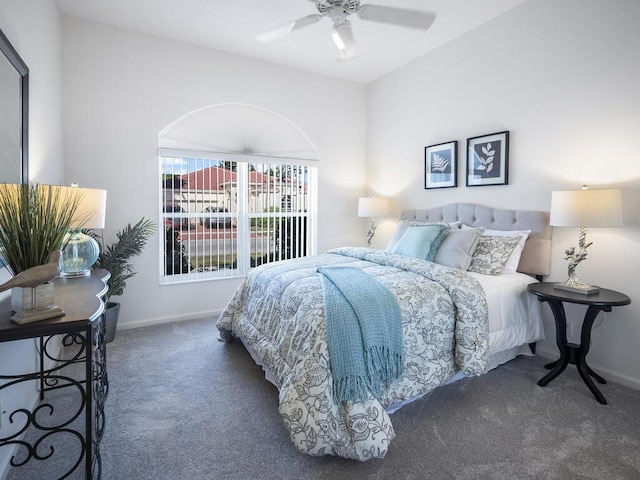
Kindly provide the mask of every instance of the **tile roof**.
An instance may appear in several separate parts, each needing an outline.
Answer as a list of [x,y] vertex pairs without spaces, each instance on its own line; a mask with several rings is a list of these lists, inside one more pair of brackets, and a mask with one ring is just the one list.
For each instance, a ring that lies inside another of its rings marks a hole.
[[[224,190],[226,185],[236,184],[237,178],[237,173],[232,171],[217,167],[208,167],[181,176],[182,182],[182,188],[199,190],[200,191],[209,191]],[[254,187],[260,187],[265,188],[270,185],[271,188],[283,181],[287,183],[291,183],[291,179],[287,177],[282,178],[278,178],[271,175],[255,171],[249,171],[249,184]]]

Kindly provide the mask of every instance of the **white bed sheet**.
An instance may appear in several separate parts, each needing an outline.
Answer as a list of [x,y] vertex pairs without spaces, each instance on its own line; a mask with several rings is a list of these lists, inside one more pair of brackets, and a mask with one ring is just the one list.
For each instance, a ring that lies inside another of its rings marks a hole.
[[526,289],[527,285],[538,281],[532,277],[521,273],[493,276],[467,272],[479,281],[485,292],[487,299],[489,314],[489,333],[488,340],[490,357],[494,355],[520,345],[536,342],[544,338],[544,334],[541,313],[540,303],[534,295],[528,293]]

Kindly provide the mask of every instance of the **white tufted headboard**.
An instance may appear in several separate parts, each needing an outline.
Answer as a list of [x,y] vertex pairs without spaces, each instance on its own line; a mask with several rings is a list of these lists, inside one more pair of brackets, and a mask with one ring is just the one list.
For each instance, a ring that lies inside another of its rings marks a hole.
[[456,203],[430,209],[404,210],[401,215],[401,219],[411,221],[445,222],[450,223],[458,221],[471,226],[482,227],[500,230],[532,230],[526,242],[519,264],[518,271],[532,275],[544,276],[550,274],[551,254],[551,242],[552,228],[549,224],[549,213],[542,211],[512,210],[491,208],[479,205],[467,203]]

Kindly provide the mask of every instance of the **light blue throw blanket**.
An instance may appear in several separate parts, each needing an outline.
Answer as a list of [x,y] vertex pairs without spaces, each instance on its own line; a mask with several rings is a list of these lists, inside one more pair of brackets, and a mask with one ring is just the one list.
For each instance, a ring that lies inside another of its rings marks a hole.
[[334,386],[334,398],[340,403],[347,401],[364,401],[371,393],[376,397],[395,380],[401,376],[403,371],[402,350],[403,346],[401,313],[395,296],[383,285],[373,277],[358,268],[347,266],[318,267],[322,282],[328,347]]

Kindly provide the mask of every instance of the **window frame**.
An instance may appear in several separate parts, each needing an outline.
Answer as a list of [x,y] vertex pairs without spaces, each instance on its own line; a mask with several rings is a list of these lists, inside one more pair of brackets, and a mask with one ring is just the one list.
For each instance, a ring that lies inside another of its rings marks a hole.
[[[221,270],[214,272],[197,272],[165,274],[165,234],[160,235],[159,262],[160,285],[177,284],[216,280],[225,280],[244,277],[252,270],[249,260],[251,256],[250,232],[252,218],[283,217],[293,217],[297,212],[266,213],[262,215],[249,210],[250,175],[249,164],[266,164],[276,166],[298,166],[306,168],[306,209],[304,213],[306,234],[306,256],[317,254],[317,210],[318,188],[318,160],[263,155],[211,152],[165,148],[160,148],[158,152],[159,182],[162,186],[164,158],[195,159],[206,161],[228,161],[236,163],[237,201],[237,212],[228,212],[229,217],[236,218],[236,239],[237,265],[235,269]],[[164,221],[167,215],[162,212],[165,200],[163,188],[160,187],[158,201],[160,225],[164,225]],[[203,214],[184,212],[184,217],[198,221]],[[181,170],[180,175],[187,173]]]

